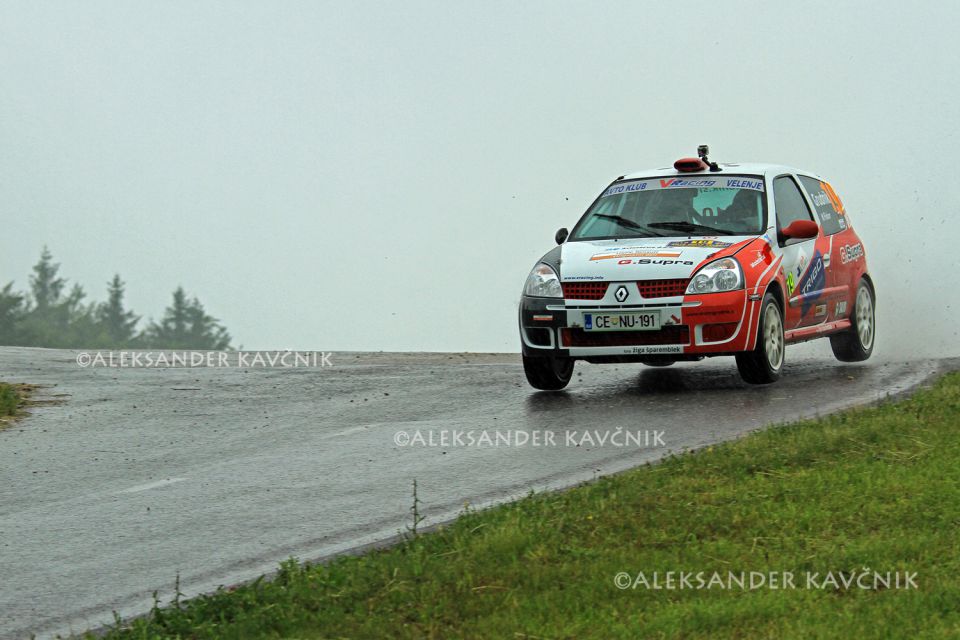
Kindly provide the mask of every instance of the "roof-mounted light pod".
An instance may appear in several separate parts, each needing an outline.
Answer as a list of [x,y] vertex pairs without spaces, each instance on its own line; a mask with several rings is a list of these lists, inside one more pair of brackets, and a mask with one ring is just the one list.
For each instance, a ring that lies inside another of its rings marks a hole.
[[691,172],[703,171],[708,169],[708,166],[705,162],[698,158],[686,157],[688,158],[681,158],[674,163],[674,167],[677,171],[686,173]]

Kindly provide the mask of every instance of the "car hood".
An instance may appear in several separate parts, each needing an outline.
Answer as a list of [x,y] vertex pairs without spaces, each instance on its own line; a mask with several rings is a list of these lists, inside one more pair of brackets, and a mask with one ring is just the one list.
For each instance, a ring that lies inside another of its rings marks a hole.
[[630,240],[573,241],[562,244],[560,263],[560,281],[609,281],[690,278],[699,265],[711,258],[734,254],[759,236],[749,236],[641,238]]

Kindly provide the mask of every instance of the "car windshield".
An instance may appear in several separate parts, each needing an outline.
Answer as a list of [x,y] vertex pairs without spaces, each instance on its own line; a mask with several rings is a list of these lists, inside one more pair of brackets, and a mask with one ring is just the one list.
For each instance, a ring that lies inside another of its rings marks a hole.
[[579,222],[570,236],[574,240],[689,235],[695,236],[748,235],[760,234],[765,230],[764,181],[756,176],[726,176],[721,177],[707,176],[690,178],[672,177],[622,181],[613,184],[601,195]]

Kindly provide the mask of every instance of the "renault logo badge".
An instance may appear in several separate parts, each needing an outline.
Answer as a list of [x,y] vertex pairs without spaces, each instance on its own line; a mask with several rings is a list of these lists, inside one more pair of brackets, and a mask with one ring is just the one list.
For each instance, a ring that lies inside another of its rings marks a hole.
[[628,298],[629,294],[628,289],[622,285],[617,288],[615,292],[615,299],[619,302],[624,302]]

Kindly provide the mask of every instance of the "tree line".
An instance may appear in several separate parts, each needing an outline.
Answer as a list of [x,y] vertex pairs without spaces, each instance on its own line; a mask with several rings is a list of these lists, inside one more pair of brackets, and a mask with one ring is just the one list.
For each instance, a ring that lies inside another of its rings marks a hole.
[[39,261],[32,269],[27,292],[14,291],[12,280],[0,290],[0,345],[58,348],[149,349],[200,349],[223,350],[231,348],[231,337],[226,329],[217,319],[210,316],[196,297],[189,298],[181,286],[173,292],[171,305],[166,308],[160,322],[149,321],[143,329],[138,329],[141,317],[124,306],[125,284],[117,273],[108,284],[106,302],[85,302],[86,292],[76,283],[67,291],[67,280],[59,276],[60,265],[55,263],[49,250],[44,248]]

